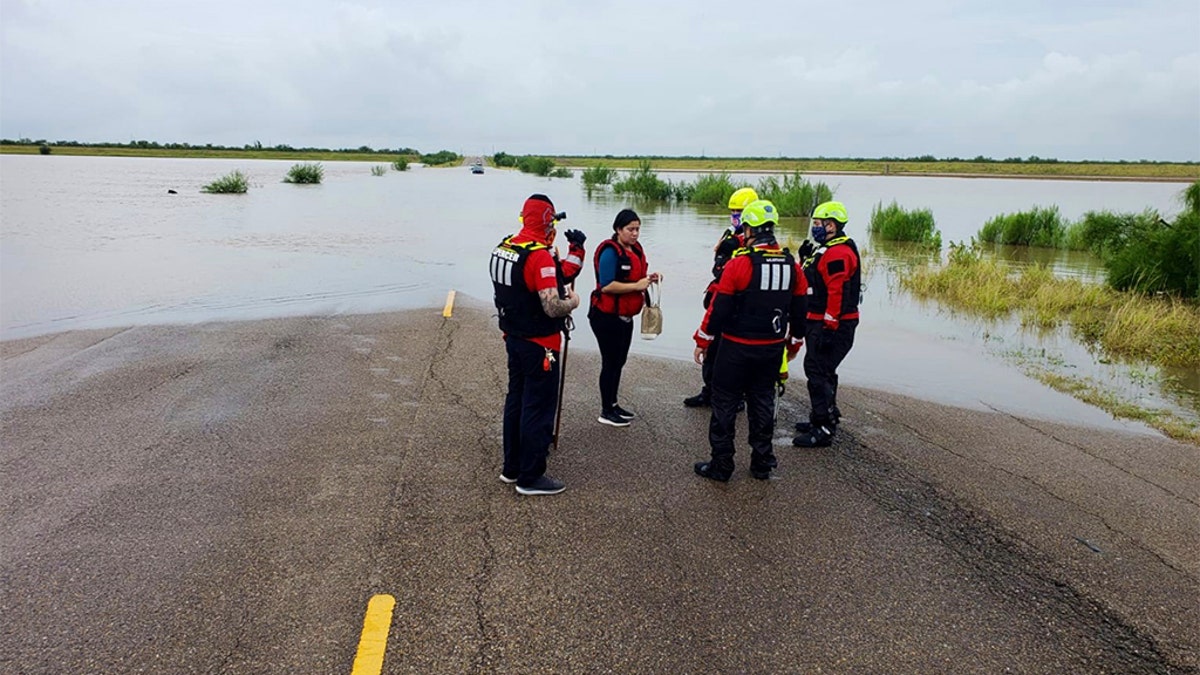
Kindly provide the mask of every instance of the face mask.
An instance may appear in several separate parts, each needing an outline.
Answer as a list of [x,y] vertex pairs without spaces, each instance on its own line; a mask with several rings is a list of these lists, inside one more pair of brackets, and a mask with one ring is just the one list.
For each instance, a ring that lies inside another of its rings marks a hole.
[[811,234],[814,241],[819,244],[824,244],[828,236],[828,235],[823,225],[814,225],[811,229]]

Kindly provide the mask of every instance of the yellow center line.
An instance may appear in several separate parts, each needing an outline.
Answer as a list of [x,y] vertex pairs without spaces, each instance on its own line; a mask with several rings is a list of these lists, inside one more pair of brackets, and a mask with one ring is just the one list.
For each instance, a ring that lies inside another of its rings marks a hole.
[[357,652],[350,675],[379,675],[382,669],[387,640],[395,604],[395,597],[385,594],[377,594],[369,600]]
[[445,306],[443,312],[443,317],[451,317],[452,313],[455,296],[455,291],[451,290],[448,294]]

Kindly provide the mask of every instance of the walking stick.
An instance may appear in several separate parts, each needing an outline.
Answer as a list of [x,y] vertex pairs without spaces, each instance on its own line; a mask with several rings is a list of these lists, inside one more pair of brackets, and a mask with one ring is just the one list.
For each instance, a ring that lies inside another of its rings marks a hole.
[[557,410],[552,442],[554,452],[558,452],[558,443],[563,403],[563,398],[565,387],[565,377],[569,345],[571,332],[573,329],[573,321],[571,317],[567,316],[565,321],[564,340],[560,363],[560,383],[558,393]]

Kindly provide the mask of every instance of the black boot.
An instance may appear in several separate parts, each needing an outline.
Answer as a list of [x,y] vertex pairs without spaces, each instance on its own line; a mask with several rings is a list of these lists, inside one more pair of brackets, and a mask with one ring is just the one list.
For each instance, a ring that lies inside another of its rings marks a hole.
[[797,435],[793,440],[793,445],[797,447],[827,447],[831,445],[832,439],[836,428],[829,425],[812,426],[809,431]]
[[706,386],[700,393],[694,396],[683,399],[684,406],[692,408],[699,407],[707,407],[711,405],[711,401],[710,394]]
[[696,462],[694,465],[694,470],[697,475],[716,481],[723,482],[728,482],[730,478],[730,472],[722,472],[717,469],[709,462]]

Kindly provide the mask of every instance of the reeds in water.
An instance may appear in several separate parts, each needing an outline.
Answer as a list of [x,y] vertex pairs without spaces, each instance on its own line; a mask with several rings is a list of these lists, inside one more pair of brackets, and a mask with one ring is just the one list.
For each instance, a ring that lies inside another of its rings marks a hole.
[[674,191],[672,186],[669,182],[661,180],[653,171],[649,160],[641,160],[638,169],[633,171],[625,178],[613,184],[613,191],[619,194],[629,194],[635,197],[646,199],[666,201],[674,198]]
[[1066,238],[1066,226],[1056,205],[1048,208],[1036,207],[1028,211],[999,215],[987,221],[977,234],[980,241],[998,244],[1034,246],[1058,248]]
[[216,180],[202,188],[201,192],[213,194],[241,194],[247,192],[249,186],[247,177],[240,170],[236,170]]
[[610,185],[618,173],[613,169],[602,164],[598,165],[584,169],[581,176],[584,186],[589,189],[602,185]]
[[936,227],[932,211],[928,209],[905,210],[894,201],[885,207],[879,202],[872,210],[868,231],[888,240],[914,242],[928,248],[936,250],[940,249],[942,241],[941,233]]
[[816,206],[833,198],[833,190],[823,182],[811,182],[804,179],[798,171],[783,176],[782,180],[774,176],[764,177],[758,184],[756,188],[759,198],[771,201],[777,208],[781,216],[810,216]]
[[284,183],[305,184],[318,184],[322,182],[323,178],[323,166],[319,163],[300,163],[292,166],[283,180]]
[[375,165],[371,167],[371,176],[383,176],[387,173],[388,167],[385,165]]

